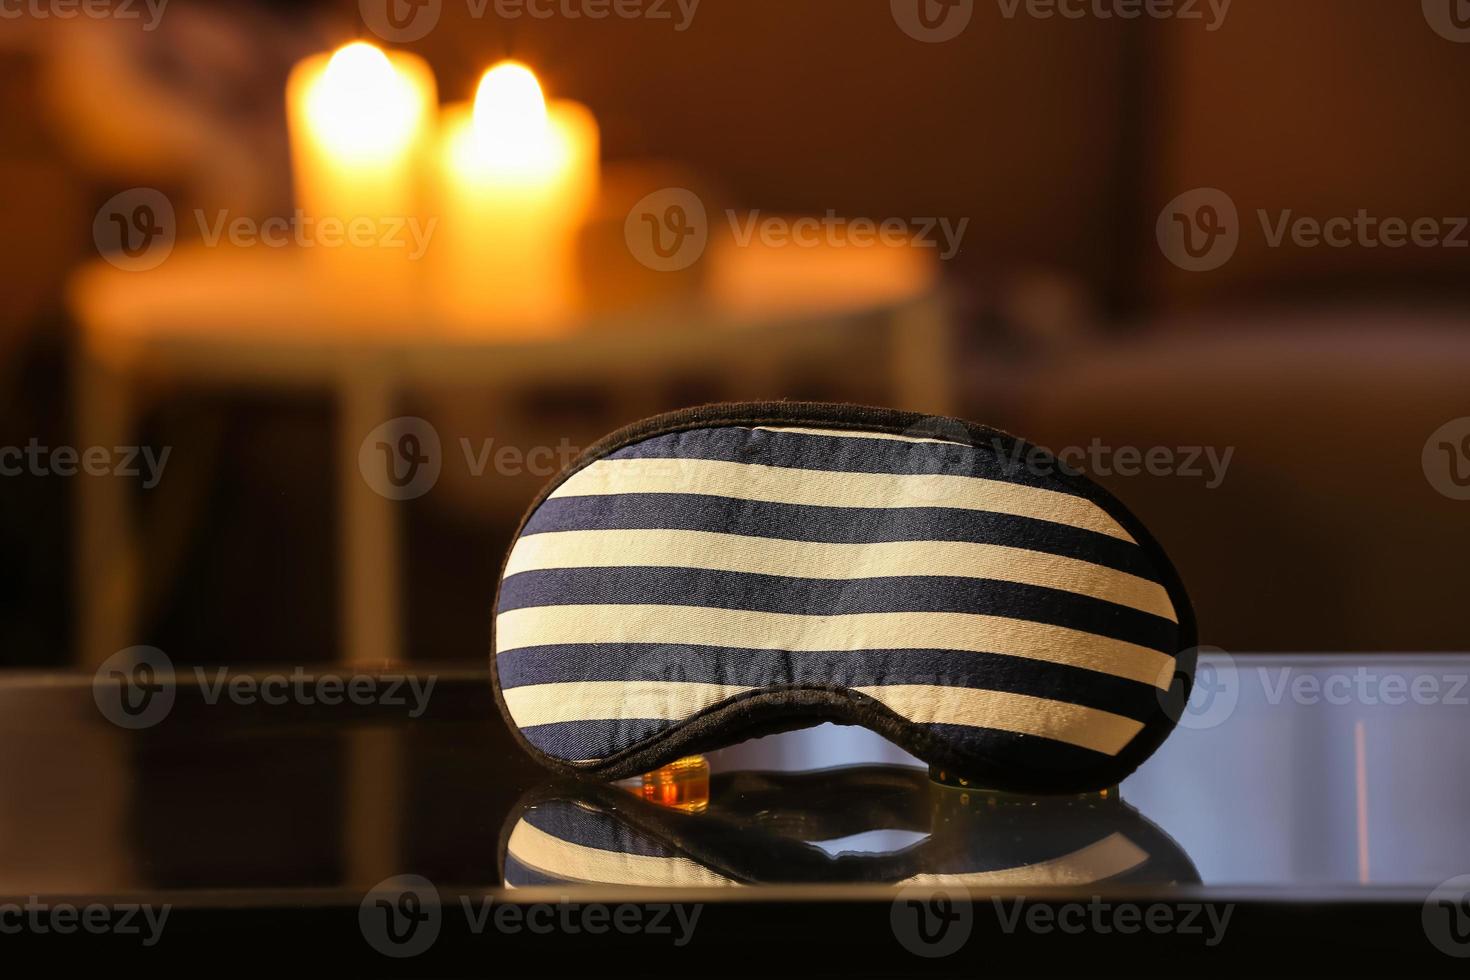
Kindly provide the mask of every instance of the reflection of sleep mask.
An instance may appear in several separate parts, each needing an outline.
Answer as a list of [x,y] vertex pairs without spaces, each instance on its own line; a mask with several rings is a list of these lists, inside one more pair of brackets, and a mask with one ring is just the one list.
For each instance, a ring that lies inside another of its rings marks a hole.
[[[527,794],[507,821],[500,847],[502,879],[508,888],[583,882],[602,884],[693,887],[786,883],[879,884],[986,887],[1059,885],[1197,883],[1198,875],[1185,853],[1168,836],[1116,797],[1098,800],[1014,798],[998,802],[931,783],[922,770],[893,766],[865,766],[805,773],[736,772],[712,776],[709,810],[693,814],[647,802],[618,787],[568,781]],[[843,840],[876,830],[925,832],[918,843],[885,853],[858,853],[844,849]]]
[[506,560],[497,596],[492,671],[498,705],[528,752],[555,771],[619,778],[654,769],[681,756],[823,722],[862,725],[927,762],[995,790],[1069,793],[1113,785],[1141,764],[1171,730],[1193,674],[1194,622],[1184,589],[1158,544],[1112,496],[1038,448],[997,431],[946,419],[848,406],[776,403],[713,406],[661,416],[619,431],[589,449],[533,502]]

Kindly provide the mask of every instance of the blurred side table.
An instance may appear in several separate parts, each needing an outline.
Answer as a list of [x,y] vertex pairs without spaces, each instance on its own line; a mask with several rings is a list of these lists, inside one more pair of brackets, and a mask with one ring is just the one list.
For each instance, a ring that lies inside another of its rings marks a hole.
[[[387,305],[323,288],[299,255],[266,248],[239,250],[180,246],[158,269],[131,273],[98,262],[80,272],[72,285],[72,307],[79,326],[75,371],[76,422],[81,446],[126,446],[134,441],[147,381],[171,378],[235,388],[328,390],[337,404],[334,462],[337,482],[341,633],[346,662],[370,664],[402,660],[399,527],[394,501],[373,491],[358,471],[363,437],[393,416],[400,392],[450,383],[506,387],[548,382],[649,380],[688,369],[715,370],[742,382],[769,376],[780,363],[870,345],[896,406],[940,414],[952,411],[948,313],[931,261],[910,249],[775,257],[713,248],[711,287],[698,301],[641,315],[598,315],[549,337],[488,329],[471,333],[446,327],[412,304]],[[143,532],[123,480],[79,480],[75,563],[80,609],[80,662],[91,667],[140,640]],[[798,275],[769,276],[770,269],[794,267]]]

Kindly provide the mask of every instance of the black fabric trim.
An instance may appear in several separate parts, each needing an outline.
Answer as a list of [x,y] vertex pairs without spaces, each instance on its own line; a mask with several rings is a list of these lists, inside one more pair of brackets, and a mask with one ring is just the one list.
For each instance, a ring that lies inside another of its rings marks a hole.
[[[1075,772],[1017,772],[1003,762],[960,752],[875,701],[848,691],[810,687],[783,688],[751,693],[690,717],[678,726],[593,765],[578,766],[547,756],[529,743],[514,722],[505,703],[496,663],[494,626],[500,588],[511,549],[507,549],[491,610],[491,678],[494,699],[516,742],[538,762],[561,774],[617,780],[650,771],[675,759],[768,734],[808,727],[825,721],[858,725],[881,735],[930,765],[961,774],[980,785],[999,790],[1044,794],[1085,792],[1117,784],[1152,754],[1172,730],[1191,690],[1196,663],[1197,625],[1183,582],[1157,540],[1113,495],[1084,476],[1055,462],[1055,479],[1104,510],[1130,534],[1155,565],[1157,579],[1165,586],[1179,619],[1179,644],[1173,689],[1163,698],[1138,735],[1114,757],[1097,754],[1097,764]],[[752,402],[701,406],[649,418],[615,431],[592,445],[545,486],[532,501],[511,539],[513,548],[531,516],[558,486],[589,464],[627,446],[658,435],[720,426],[785,425],[879,432],[898,435],[929,431],[939,437],[962,430],[977,450],[985,448],[1023,459],[1033,451],[1054,462],[1049,452],[1001,430],[955,419],[867,406],[802,402]]]

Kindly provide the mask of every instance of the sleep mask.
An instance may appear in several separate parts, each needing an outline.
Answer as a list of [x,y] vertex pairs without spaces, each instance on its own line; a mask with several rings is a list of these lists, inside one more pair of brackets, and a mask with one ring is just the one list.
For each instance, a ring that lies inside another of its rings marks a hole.
[[539,494],[523,520],[505,560],[495,606],[491,671],[497,704],[525,750],[555,771],[616,780],[749,738],[830,722],[868,727],[926,763],[989,789],[1035,793],[1083,792],[1116,784],[1152,753],[1173,727],[1187,698],[1194,669],[1195,625],[1184,587],[1157,542],[1112,495],[1044,450],[999,431],[951,419],[843,405],[768,403],[707,406],[652,418],[616,432],[589,448]]

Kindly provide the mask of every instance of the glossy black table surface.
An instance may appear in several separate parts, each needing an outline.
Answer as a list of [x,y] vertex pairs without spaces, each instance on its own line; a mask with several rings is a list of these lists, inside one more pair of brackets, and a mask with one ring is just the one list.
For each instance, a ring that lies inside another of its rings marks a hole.
[[1025,798],[936,783],[918,762],[863,730],[826,726],[747,743],[708,755],[707,794],[695,765],[684,807],[656,801],[667,786],[589,784],[550,777],[519,753],[495,713],[483,671],[453,667],[222,672],[181,667],[161,679],[18,673],[0,676],[0,945],[60,956],[97,954],[221,969],[311,965],[350,972],[529,974],[528,963],[610,973],[976,974],[980,969],[1110,965],[1121,971],[1213,967],[1233,973],[1298,964],[1347,972],[1390,964],[1464,975],[1470,948],[1470,656],[1235,656],[1206,656],[1180,729],[1119,789],[1077,798]]

